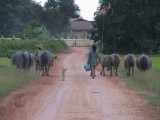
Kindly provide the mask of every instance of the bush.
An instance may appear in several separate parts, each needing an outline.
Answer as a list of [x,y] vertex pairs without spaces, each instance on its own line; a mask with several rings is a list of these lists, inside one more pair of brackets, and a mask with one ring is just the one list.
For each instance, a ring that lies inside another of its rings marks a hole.
[[11,55],[18,51],[28,51],[32,53],[34,53],[36,49],[36,45],[41,44],[39,43],[43,44],[43,48],[52,52],[53,53],[61,52],[67,49],[68,49],[68,47],[66,43],[62,40],[35,40],[37,39],[33,40],[29,40],[29,39],[27,40],[0,40],[0,57],[6,57],[7,53],[10,55]]

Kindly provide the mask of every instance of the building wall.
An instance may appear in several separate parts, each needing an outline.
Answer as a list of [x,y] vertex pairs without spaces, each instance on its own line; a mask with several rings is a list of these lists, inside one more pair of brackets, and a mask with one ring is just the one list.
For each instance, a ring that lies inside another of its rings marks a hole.
[[77,39],[85,39],[84,32],[74,32],[76,40]]
[[93,28],[92,23],[93,22],[87,21],[72,21],[71,24],[71,28],[73,28],[75,30],[79,30],[84,31],[82,30],[86,31],[87,30],[88,31]]
[[74,35],[76,39],[83,39],[88,38],[89,34],[88,36],[88,32],[92,29],[93,29],[93,27],[92,22],[94,21],[89,21],[82,19],[78,19],[80,20],[70,21],[72,30],[73,30]]

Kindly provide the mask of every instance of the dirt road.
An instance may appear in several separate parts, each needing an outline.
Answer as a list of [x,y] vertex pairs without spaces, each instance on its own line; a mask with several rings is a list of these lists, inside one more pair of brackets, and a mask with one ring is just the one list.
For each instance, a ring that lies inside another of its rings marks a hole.
[[[106,77],[100,76],[100,66],[97,67],[96,73],[97,77],[95,79],[91,79],[89,72],[85,72],[83,67],[87,60],[88,49],[81,47],[72,47],[68,53],[58,54],[58,57],[55,62],[53,67],[51,69],[49,77],[42,77],[41,79],[34,82],[22,90],[13,93],[5,99],[0,107],[0,115],[1,119],[10,120],[157,120],[159,116],[151,107],[147,106],[146,102],[138,97],[135,91],[129,90],[125,87],[123,79],[114,76],[110,77],[108,73]],[[61,70],[61,65],[68,69],[67,70],[65,81],[62,81]]]

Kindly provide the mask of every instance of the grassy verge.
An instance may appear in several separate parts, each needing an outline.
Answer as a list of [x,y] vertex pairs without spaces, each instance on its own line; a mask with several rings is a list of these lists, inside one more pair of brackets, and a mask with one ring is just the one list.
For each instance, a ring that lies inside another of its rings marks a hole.
[[[154,107],[159,111],[160,111],[160,61],[160,55],[149,55],[150,58],[152,62],[152,68],[148,71],[144,73],[141,73],[135,66],[134,75],[133,77],[127,77],[126,75],[126,71],[124,67],[123,60],[124,54],[121,54],[121,61],[120,65],[118,69],[118,76],[122,78],[126,81],[126,86],[130,89],[132,89],[138,91],[140,97],[142,97],[144,99],[148,100],[148,104]],[[102,56],[105,55],[100,53],[101,57]],[[137,57],[140,55],[134,55]],[[98,49],[97,51],[99,51]]]
[[148,94],[140,93],[139,96],[144,99],[147,99],[148,100],[148,104],[152,106],[159,111],[160,111],[160,97],[156,95],[152,95]]
[[[135,66],[135,70],[134,75],[133,77],[126,77],[126,73],[125,69],[123,65],[123,59],[121,59],[121,63],[119,69],[119,76],[125,79],[126,81],[126,86],[131,89],[137,90],[137,91],[142,91],[142,93],[140,92],[139,95],[140,96],[143,98],[148,100],[149,105],[155,106],[154,107],[158,110],[160,110],[160,73],[160,66],[159,62],[160,60],[160,56],[152,55],[150,57],[152,61],[152,68],[148,71],[144,73],[141,73]],[[143,93],[144,90],[148,92]],[[150,94],[151,93],[153,94]]]
[[7,94],[8,96],[11,92],[16,90],[22,88],[31,81],[35,80],[41,77],[39,76],[41,75],[36,74],[33,66],[32,68],[31,68],[29,72],[26,73],[20,70],[13,66],[11,66],[10,61],[10,59],[3,57],[1,57],[0,60],[1,61],[0,64],[0,102]]
[[14,66],[11,66],[11,61],[10,59],[6,57],[2,57],[2,56],[6,56],[6,53],[8,53],[11,55],[16,52],[19,51],[26,50],[32,53],[34,53],[36,49],[36,45],[41,44],[39,43],[43,44],[44,49],[51,51],[54,54],[62,52],[67,50],[68,48],[68,47],[64,41],[60,40],[24,40],[26,41],[18,40],[10,40],[3,41],[5,40],[0,40],[0,79],[0,102],[2,101],[4,97],[8,95],[13,91],[15,91],[22,88],[32,81],[36,80],[42,76],[38,74],[37,75],[34,69],[34,66],[32,66],[29,72],[24,72],[18,69]]
[[11,92],[16,90],[22,88],[31,81],[38,79],[40,76],[41,75],[36,74],[34,70],[33,71],[33,67],[30,71],[31,72],[26,73],[14,67],[0,66],[0,77],[1,75],[0,82],[0,102],[7,94],[8,96]]

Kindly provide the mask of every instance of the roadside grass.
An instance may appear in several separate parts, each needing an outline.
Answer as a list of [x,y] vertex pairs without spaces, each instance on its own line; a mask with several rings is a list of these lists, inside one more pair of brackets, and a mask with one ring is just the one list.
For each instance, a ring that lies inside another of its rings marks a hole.
[[[0,103],[5,96],[10,94],[11,92],[24,87],[24,86],[30,82],[39,78],[40,78],[40,75],[35,73],[35,71],[33,67],[31,68],[29,72],[27,72],[27,73],[20,70],[15,67],[8,66],[2,65],[0,65]],[[2,60],[1,58],[0,60]]]
[[0,64],[1,68],[3,66],[11,66],[11,60],[9,58],[5,57],[0,57]]
[[31,67],[29,72],[25,72],[18,69],[14,66],[11,66],[11,61],[9,58],[5,57],[7,53],[11,56],[14,53],[18,51],[24,51],[26,50],[32,53],[34,53],[36,49],[36,45],[41,44],[39,43],[43,44],[44,49],[46,49],[50,51],[54,54],[56,54],[68,50],[68,46],[67,45],[64,41],[60,40],[11,40],[13,41],[5,40],[0,40],[0,79],[0,102],[2,101],[4,97],[8,95],[13,91],[15,91],[24,87],[29,83],[32,81],[36,80],[41,77],[41,75],[36,73],[34,69],[34,65]]
[[[148,104],[153,106],[156,107],[157,110],[160,110],[160,66],[159,62],[160,60],[160,56],[156,55],[151,55],[150,58],[152,62],[152,68],[150,70],[143,73],[141,72],[135,67],[134,73],[133,77],[128,77],[126,76],[126,72],[123,63],[123,57],[121,57],[121,64],[120,64],[118,72],[120,77],[124,78],[126,82],[126,85],[128,88],[143,92],[144,90],[147,91],[147,92],[145,93],[139,93],[139,97],[140,96],[143,98],[148,100]],[[151,91],[152,94],[149,94]]]
[[160,96],[154,95],[152,95],[141,93],[140,92],[139,96],[144,99],[147,99],[148,100],[148,104],[152,106],[159,111],[160,111]]
[[[123,54],[119,54],[121,58],[121,62],[118,69],[118,76],[124,79],[126,83],[127,88],[137,91],[139,96],[142,98],[147,100],[149,105],[153,106],[156,109],[160,112],[160,61],[160,55],[148,55],[150,58],[152,62],[152,66],[150,70],[143,73],[138,70],[136,66],[135,65],[134,71],[134,75],[130,77],[127,77],[126,75],[126,71],[124,67],[123,60],[123,59],[125,55]],[[140,55],[137,54],[134,54],[136,58]],[[105,55],[100,53],[101,57],[102,56]]]

